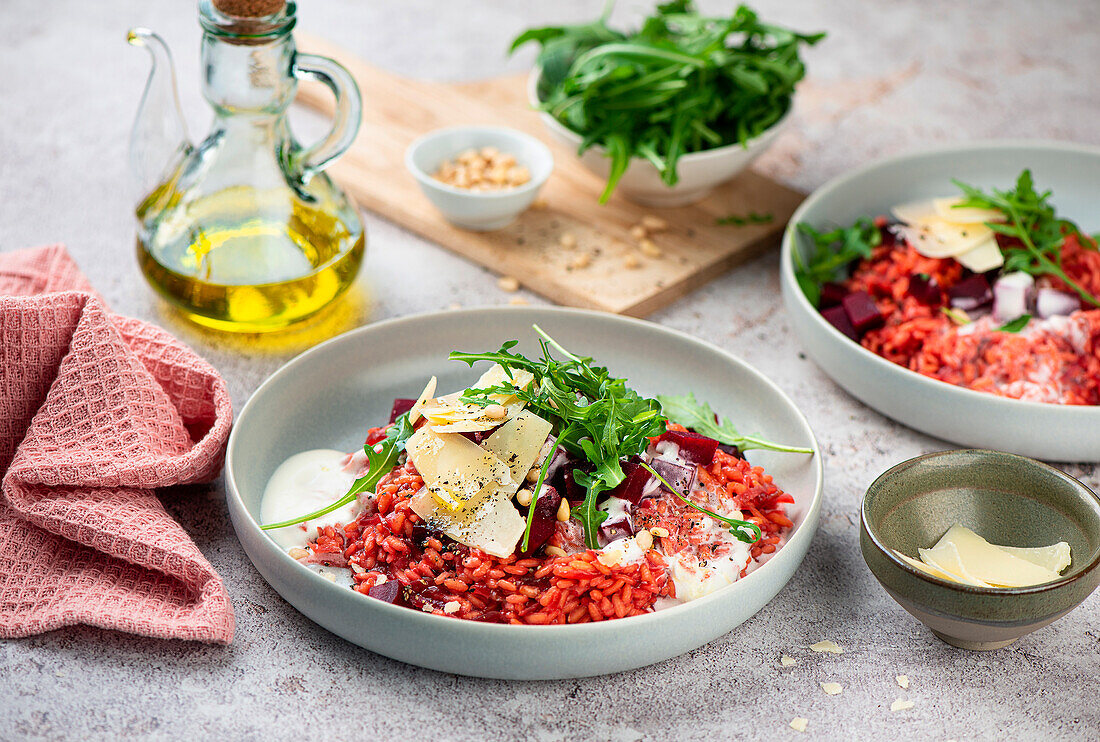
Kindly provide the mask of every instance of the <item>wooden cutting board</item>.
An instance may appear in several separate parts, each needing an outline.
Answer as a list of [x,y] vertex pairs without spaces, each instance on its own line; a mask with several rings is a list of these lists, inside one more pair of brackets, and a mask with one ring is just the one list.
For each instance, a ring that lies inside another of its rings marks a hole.
[[[751,171],[723,186],[700,203],[686,207],[663,209],[637,206],[617,195],[603,207],[596,202],[604,183],[582,166],[574,152],[553,141],[526,100],[524,76],[507,77],[468,84],[445,84],[402,78],[369,65],[328,42],[298,33],[302,50],[329,56],[343,63],[355,76],[363,97],[363,122],[355,143],[329,170],[362,206],[498,273],[513,276],[531,290],[561,304],[641,317],[687,294],[732,267],[777,244],[783,228],[803,195]],[[474,232],[451,226],[423,195],[404,165],[404,151],[415,138],[435,128],[467,124],[510,126],[538,137],[552,149],[556,169],[540,194],[543,207],[529,209],[513,225],[494,232]],[[650,237],[662,252],[659,258],[642,255],[629,230],[648,213],[667,220],[671,228]],[[298,100],[323,112],[332,113],[332,94],[317,84],[302,85]],[[737,227],[716,225],[717,217],[752,213],[773,215],[771,222]],[[578,246],[568,250],[559,243],[563,234],[573,234]],[[634,255],[642,265],[626,268],[626,255]],[[587,267],[576,267],[581,252],[591,257]]]

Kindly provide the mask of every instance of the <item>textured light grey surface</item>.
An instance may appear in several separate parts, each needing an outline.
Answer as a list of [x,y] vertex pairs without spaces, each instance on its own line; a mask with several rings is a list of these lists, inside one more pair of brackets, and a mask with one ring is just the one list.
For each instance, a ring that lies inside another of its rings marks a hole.
[[[786,724],[794,715],[809,718],[808,736],[824,739],[1096,739],[1100,734],[1100,598],[1005,650],[976,655],[944,646],[888,599],[866,569],[858,550],[858,505],[867,483],[895,462],[947,445],[896,425],[847,396],[800,354],[780,307],[774,253],[717,280],[652,318],[728,348],[772,377],[804,410],[825,448],[827,487],[821,529],[802,568],[774,601],[737,631],[684,657],[619,676],[560,682],[514,683],[442,675],[377,657],[324,632],[290,608],[257,576],[228,525],[221,484],[166,491],[162,499],[225,578],[237,613],[237,637],[230,647],[210,647],[75,628],[5,644],[0,689],[0,737],[15,738],[297,738],[616,740],[799,738]],[[758,3],[768,18],[833,35],[808,55],[812,72],[798,101],[796,122],[760,164],[763,169],[804,190],[876,157],[924,145],[990,137],[1046,137],[1100,143],[1096,70],[1100,68],[1100,7],[1096,3],[793,1]],[[125,142],[146,70],[146,57],[123,42],[127,26],[144,24],[162,32],[174,46],[193,133],[202,132],[209,118],[198,93],[197,31],[192,3],[1,1],[0,22],[0,250],[62,240],[117,311],[159,322],[199,349],[228,379],[238,409],[258,383],[309,339],[295,337],[265,348],[206,335],[180,324],[155,303],[133,260]],[[329,36],[375,63],[408,75],[461,81],[525,68],[531,53],[506,61],[502,51],[513,34],[530,23],[589,19],[602,3],[562,0],[552,3],[329,0],[303,4],[300,28]],[[350,323],[462,305],[507,303],[490,274],[368,213],[371,246]],[[806,646],[827,637],[847,648],[842,656],[812,654]],[[1100,487],[1097,467],[1065,467],[1094,488]],[[622,2],[616,16],[636,19],[645,3]],[[901,696],[915,701],[913,710],[890,713],[889,704]],[[817,682],[840,681],[845,692],[827,697]],[[318,132],[319,121],[296,113],[302,132]],[[911,677],[908,692],[895,685],[897,673]],[[793,669],[779,667],[784,652],[798,660]]]

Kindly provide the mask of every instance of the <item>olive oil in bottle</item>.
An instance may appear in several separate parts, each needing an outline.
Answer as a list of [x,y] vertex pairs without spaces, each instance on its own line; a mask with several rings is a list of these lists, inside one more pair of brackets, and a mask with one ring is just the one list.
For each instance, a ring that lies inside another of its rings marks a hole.
[[240,185],[205,197],[188,204],[176,204],[164,210],[154,210],[149,224],[139,208],[140,231],[137,246],[140,268],[155,289],[196,323],[222,330],[253,332],[280,329],[311,316],[342,294],[354,280],[364,253],[364,232],[350,229],[337,213],[314,208],[280,191],[262,192]]

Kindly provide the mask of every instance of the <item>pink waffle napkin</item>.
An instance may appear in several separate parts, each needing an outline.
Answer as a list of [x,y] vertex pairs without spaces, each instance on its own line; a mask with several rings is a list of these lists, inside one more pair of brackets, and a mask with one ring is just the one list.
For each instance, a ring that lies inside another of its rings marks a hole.
[[211,480],[219,471],[232,416],[229,392],[214,368],[165,331],[143,322],[111,314],[60,244],[0,255],[0,543],[0,637],[20,637],[81,623],[151,636],[229,643],[235,628],[232,606],[219,576],[153,493],[153,488]]

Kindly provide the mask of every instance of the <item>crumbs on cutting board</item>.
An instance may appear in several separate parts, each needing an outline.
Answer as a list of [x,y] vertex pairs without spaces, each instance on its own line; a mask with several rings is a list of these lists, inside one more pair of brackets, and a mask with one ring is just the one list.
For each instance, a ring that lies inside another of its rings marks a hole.
[[828,695],[838,695],[842,693],[843,687],[838,682],[820,682],[821,689]]
[[914,702],[912,701],[899,698],[892,703],[890,707],[891,712],[901,711],[910,709],[914,707]]
[[796,660],[791,657],[786,655],[782,655],[780,661],[780,662],[783,667],[790,667],[796,665]]
[[799,732],[805,732],[808,724],[808,719],[801,717],[795,717],[790,722],[789,726],[793,729]]
[[896,681],[899,687],[903,689],[908,689],[909,685],[909,679],[907,675],[896,675]]

